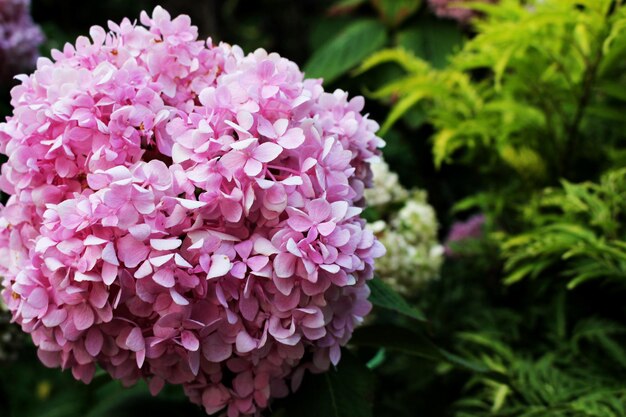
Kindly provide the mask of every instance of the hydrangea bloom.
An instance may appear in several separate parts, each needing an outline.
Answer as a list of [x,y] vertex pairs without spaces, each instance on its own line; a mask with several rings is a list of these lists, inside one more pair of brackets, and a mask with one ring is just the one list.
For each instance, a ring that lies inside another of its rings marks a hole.
[[[438,224],[434,209],[427,201],[427,195],[424,191],[415,190],[410,193],[396,181],[388,180],[394,176],[388,169],[374,169],[374,184],[382,182],[394,185],[387,194],[394,197],[390,201],[403,203],[399,210],[389,213],[386,218],[368,224],[368,228],[374,232],[386,249],[385,255],[378,259],[376,265],[377,273],[390,285],[397,291],[408,296],[415,296],[428,281],[438,278],[443,259],[444,247],[437,241]],[[374,199],[386,205],[389,199]],[[402,201],[401,195],[406,195]],[[377,179],[377,175],[384,177]]]
[[366,281],[373,276],[373,259],[385,252],[360,217],[364,189],[371,180],[369,161],[376,159],[382,142],[375,134],[379,125],[360,113],[365,101],[360,97],[349,100],[346,92],[325,93],[319,80],[304,79],[296,64],[260,49],[246,56],[239,47],[197,40],[197,30],[186,15],[173,19],[159,6],[151,16],[142,12],[139,26],[126,19],[119,24],[109,23],[110,33],[99,27],[52,55],[54,61],[40,58],[34,75],[20,76],[21,84],[12,90],[13,116],[0,126],[0,150],[8,156],[0,181],[0,187],[11,196],[0,218],[0,261],[5,300],[15,319],[37,344],[39,357],[46,365],[70,368],[76,378],[89,382],[97,364],[128,385],[144,377],[155,394],[165,383],[182,384],[189,398],[212,414],[221,410],[230,417],[260,414],[272,398],[283,396],[297,387],[306,369],[317,373],[340,361],[340,348],[370,309]]
[[368,205],[373,206],[381,207],[394,203],[405,201],[409,196],[408,191],[400,184],[398,174],[390,170],[387,163],[381,159],[380,161],[371,164],[373,179],[373,185],[371,189],[365,189],[365,195]]
[[0,80],[5,81],[17,73],[26,70],[32,69],[38,56],[38,48],[44,40],[43,33],[38,25],[34,23],[29,13],[30,5],[30,0],[0,0]]
[[476,11],[467,7],[463,7],[463,3],[481,2],[488,3],[497,3],[499,0],[429,0],[428,4],[430,8],[438,17],[450,19],[458,21],[459,23],[466,24],[477,15]]
[[445,242],[445,252],[446,256],[454,257],[457,254],[454,247],[465,240],[470,239],[477,239],[483,236],[486,217],[482,214],[477,214],[464,221],[459,221],[454,223],[451,228]]

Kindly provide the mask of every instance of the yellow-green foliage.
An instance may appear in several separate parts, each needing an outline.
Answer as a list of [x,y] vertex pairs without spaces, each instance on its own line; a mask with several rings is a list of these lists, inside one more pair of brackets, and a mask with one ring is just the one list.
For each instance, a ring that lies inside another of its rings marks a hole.
[[621,75],[626,54],[626,8],[619,2],[608,0],[563,0],[535,1],[503,0],[498,5],[477,3],[472,6],[484,13],[484,18],[475,20],[476,36],[467,41],[460,51],[452,56],[447,67],[439,70],[402,49],[384,50],[374,54],[364,61],[359,70],[363,72],[381,64],[394,63],[400,65],[406,75],[374,90],[371,96],[392,101],[393,107],[383,127],[383,134],[414,106],[419,105],[427,112],[429,122],[434,126],[433,151],[436,164],[458,162],[483,163],[486,169],[495,172],[507,167],[518,173],[520,182],[543,183],[549,178],[574,177],[576,162],[583,158],[604,159],[617,133],[625,128],[626,120],[620,110],[626,97],[626,86]]
[[626,212],[626,169],[608,172],[598,184],[590,182],[575,184],[563,181],[563,188],[548,189],[528,206],[525,213],[531,228],[526,232],[509,238],[503,242],[503,254],[506,260],[505,268],[508,272],[507,283],[514,283],[528,276],[537,277],[548,268],[558,266],[561,274],[570,278],[568,287],[572,288],[584,281],[599,278],[620,280],[623,284],[626,278],[626,249],[624,219]]

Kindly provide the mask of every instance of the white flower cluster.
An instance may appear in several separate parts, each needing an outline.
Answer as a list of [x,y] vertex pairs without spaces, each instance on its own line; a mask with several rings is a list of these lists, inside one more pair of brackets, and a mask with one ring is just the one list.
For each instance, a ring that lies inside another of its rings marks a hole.
[[374,187],[367,196],[369,205],[375,208],[393,203],[405,202],[398,211],[389,213],[385,219],[372,222],[368,226],[377,236],[380,241],[387,249],[387,253],[376,261],[376,273],[397,291],[408,296],[415,295],[426,282],[438,278],[443,259],[444,248],[437,240],[438,223],[433,207],[428,204],[426,192],[419,190],[408,191],[399,184],[397,174],[390,171],[385,162],[371,164],[374,175]]
[[397,173],[391,171],[387,163],[382,160],[377,162],[371,163],[371,167],[373,176],[373,184],[372,188],[364,190],[364,194],[367,200],[369,206],[378,207],[384,206],[388,204],[404,201],[408,198],[409,194],[407,190],[400,184]]

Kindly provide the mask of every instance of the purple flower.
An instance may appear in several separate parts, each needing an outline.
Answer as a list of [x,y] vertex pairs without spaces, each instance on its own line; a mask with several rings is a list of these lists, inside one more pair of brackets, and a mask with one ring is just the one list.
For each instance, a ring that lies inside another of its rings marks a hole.
[[484,227],[486,219],[485,215],[481,214],[478,214],[471,217],[467,220],[463,222],[455,222],[452,226],[445,242],[445,252],[446,256],[455,256],[454,246],[460,242],[469,239],[476,239],[482,237],[484,232]]
[[0,0],[0,80],[4,82],[18,73],[32,69],[39,55],[38,48],[44,40],[44,36],[39,26],[34,23],[30,15],[30,0]]
[[466,24],[470,22],[470,20],[479,14],[471,8],[463,7],[463,3],[477,2],[492,3],[497,3],[499,0],[429,0],[428,4],[433,13],[439,17],[455,20],[462,24]]

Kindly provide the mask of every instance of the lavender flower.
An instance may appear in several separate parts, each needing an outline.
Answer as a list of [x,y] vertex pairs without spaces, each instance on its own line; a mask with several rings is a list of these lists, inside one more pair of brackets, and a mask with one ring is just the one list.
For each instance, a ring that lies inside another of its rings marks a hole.
[[35,65],[38,54],[38,47],[44,41],[44,36],[40,27],[34,23],[30,14],[30,0],[0,0],[0,81],[5,82],[13,76],[20,72],[32,69]]
[[482,213],[471,217],[466,222],[457,222],[453,224],[445,242],[445,252],[446,256],[453,256],[457,255],[453,247],[460,242],[469,239],[475,239],[480,238],[483,234],[483,230],[486,218]]
[[429,0],[428,3],[430,8],[437,17],[455,20],[462,24],[466,24],[478,14],[476,11],[468,7],[463,7],[462,3],[468,3],[477,1],[481,1],[487,3],[496,3],[498,0]]

